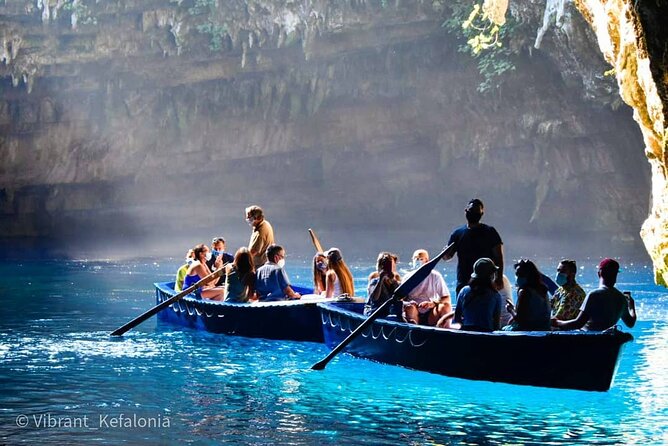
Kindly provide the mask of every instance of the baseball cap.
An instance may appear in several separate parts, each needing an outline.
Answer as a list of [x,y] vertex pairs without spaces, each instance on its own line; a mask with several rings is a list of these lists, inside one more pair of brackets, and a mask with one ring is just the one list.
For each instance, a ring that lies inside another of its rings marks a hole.
[[489,278],[499,269],[490,258],[479,258],[474,264],[474,272],[471,274],[471,278]]
[[598,268],[599,269],[603,271],[619,272],[620,267],[619,263],[615,260],[610,258],[605,258],[599,263]]

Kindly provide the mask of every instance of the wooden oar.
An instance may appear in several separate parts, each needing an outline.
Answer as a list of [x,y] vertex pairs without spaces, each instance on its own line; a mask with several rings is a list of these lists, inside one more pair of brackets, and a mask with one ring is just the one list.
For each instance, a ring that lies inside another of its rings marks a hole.
[[320,242],[314,232],[310,227],[308,231],[315,249],[319,252],[324,253],[324,251]]
[[110,336],[122,336],[123,334],[170,305],[175,302],[194,291],[201,286],[219,277],[223,274],[225,267],[224,266],[208,275],[186,289],[167,300],[162,302],[134,319],[112,332]]
[[445,254],[454,247],[454,243],[450,243],[442,252],[427,263],[423,265],[412,275],[396,289],[390,298],[379,307],[365,320],[347,337],[324,358],[320,361],[314,364],[310,369],[317,370],[323,370],[331,359],[332,359],[384,312],[384,310],[396,300],[404,297],[424,280],[428,277],[432,270]]

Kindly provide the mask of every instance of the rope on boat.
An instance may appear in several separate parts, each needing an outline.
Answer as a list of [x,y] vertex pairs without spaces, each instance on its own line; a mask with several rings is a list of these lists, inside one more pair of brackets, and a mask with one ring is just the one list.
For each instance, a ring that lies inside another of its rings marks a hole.
[[407,331],[406,336],[402,339],[404,340],[399,340],[398,336],[399,335],[395,336],[395,341],[400,344],[405,342],[408,338],[412,330],[409,328]]
[[193,316],[195,313],[195,309],[193,309],[192,313],[191,311],[189,307],[188,308],[188,303],[186,302],[185,306],[188,313],[188,315]]
[[195,306],[195,311],[199,317],[200,316],[204,313],[202,312],[196,307]]
[[[411,346],[417,348],[424,346],[428,341],[430,337],[426,336],[421,343],[416,343],[413,337],[415,330],[408,328],[403,339],[399,339],[399,332],[396,327],[392,327],[390,331],[386,334],[384,329],[384,325],[379,325],[380,329],[377,334],[374,330],[374,325],[372,324],[369,328],[361,333],[362,337],[367,338],[371,336],[373,340],[378,340],[381,336],[386,340],[393,340],[401,345],[408,340]],[[328,324],[332,327],[338,327],[343,332],[353,332],[352,327],[351,320],[341,317],[342,316],[331,312],[323,312],[321,315],[321,321],[324,326]],[[347,320],[347,324],[343,322]]]
[[390,340],[390,339],[396,330],[396,327],[392,327],[392,329],[388,335],[385,335],[383,326],[381,326],[381,334],[382,334],[384,339],[386,340]]
[[413,330],[409,330],[408,335],[409,341],[412,347],[421,347],[426,344],[428,340],[428,336],[425,336],[425,337],[424,341],[420,344],[415,344],[412,338]]
[[372,339],[376,340],[377,339],[383,334],[383,327],[381,324],[380,329],[378,335],[374,335],[373,326],[375,324],[371,324],[371,335]]
[[215,313],[211,313],[211,314],[205,312],[206,317],[209,318],[213,317],[213,314]]

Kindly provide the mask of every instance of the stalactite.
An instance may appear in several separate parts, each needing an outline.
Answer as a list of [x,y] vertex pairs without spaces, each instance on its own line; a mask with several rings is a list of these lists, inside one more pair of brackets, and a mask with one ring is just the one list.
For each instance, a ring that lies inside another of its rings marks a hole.
[[546,0],[546,2],[542,26],[538,29],[536,39],[534,44],[534,48],[539,49],[541,45],[543,37],[549,28],[554,17],[554,22],[557,27],[561,27],[564,14],[565,3],[569,0]]

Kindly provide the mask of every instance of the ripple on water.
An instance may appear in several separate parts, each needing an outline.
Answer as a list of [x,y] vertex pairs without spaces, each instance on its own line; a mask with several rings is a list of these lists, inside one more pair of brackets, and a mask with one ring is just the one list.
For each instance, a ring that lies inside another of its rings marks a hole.
[[[160,277],[171,278],[174,273],[161,262],[89,262],[50,265],[58,274],[5,267],[5,276],[18,279],[0,287],[11,290],[4,330],[0,332],[0,380],[4,385],[0,398],[0,413],[10,418],[18,413],[49,412],[60,415],[114,413],[168,414],[173,426],[166,432],[119,431],[67,432],[27,432],[0,425],[0,435],[10,443],[140,443],[148,440],[155,444],[172,442],[252,444],[450,444],[666,445],[668,386],[667,332],[668,294],[633,279],[624,284],[636,298],[641,317],[633,332],[636,342],[626,345],[614,389],[605,394],[525,387],[455,379],[383,365],[339,354],[322,373],[308,368],[328,352],[319,344],[269,341],[208,334],[148,321],[119,339],[109,338],[108,332],[153,304],[150,283]],[[31,282],[27,297],[16,283]],[[593,283],[594,275],[583,278],[583,283]],[[363,289],[366,281],[356,280],[355,286]]]

